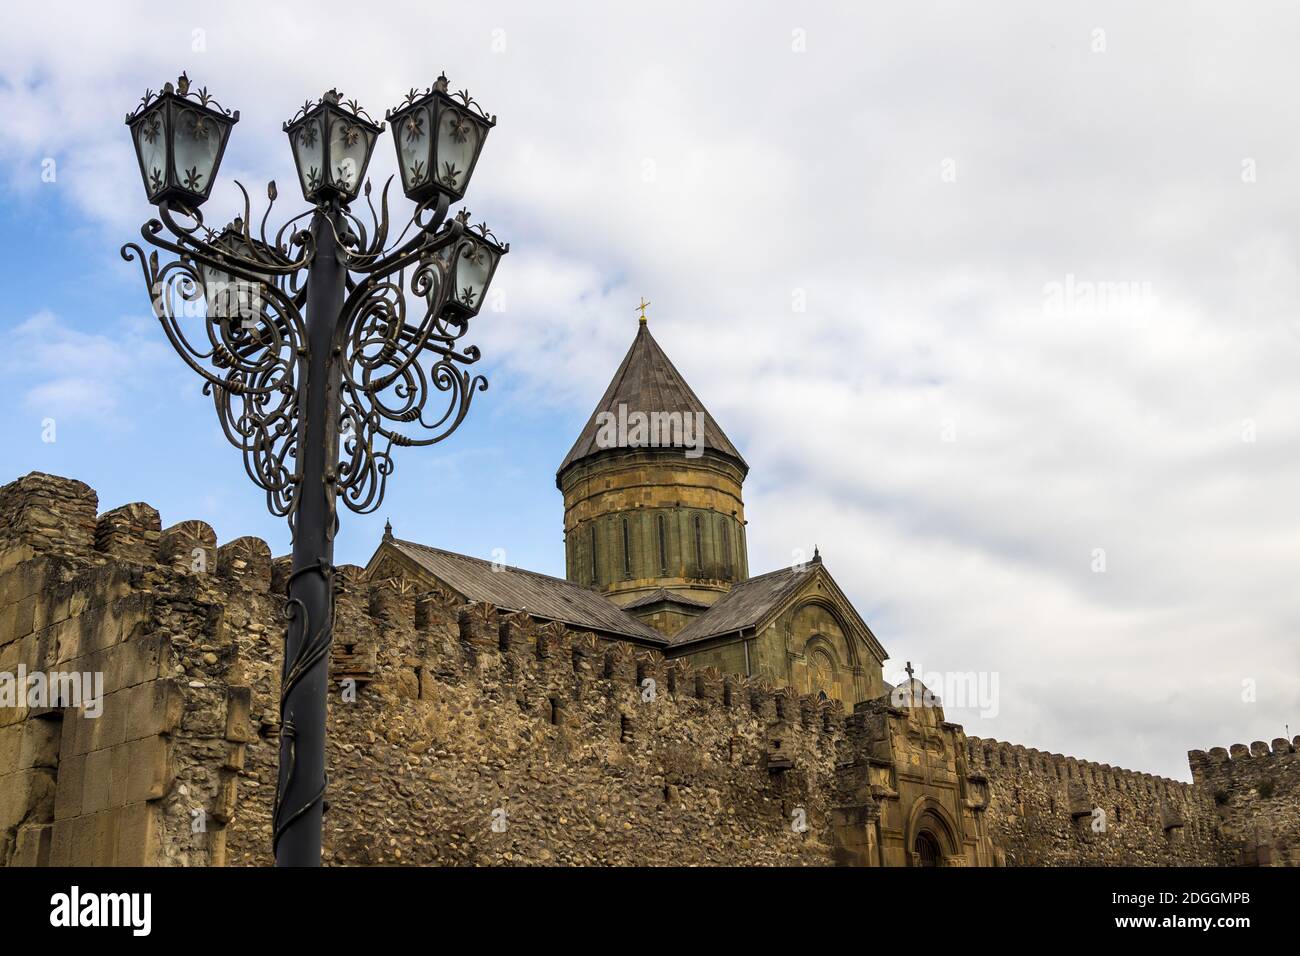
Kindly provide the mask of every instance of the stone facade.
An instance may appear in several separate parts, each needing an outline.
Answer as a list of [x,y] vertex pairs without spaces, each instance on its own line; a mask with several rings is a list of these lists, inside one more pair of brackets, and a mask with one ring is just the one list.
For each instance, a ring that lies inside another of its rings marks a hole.
[[[407,579],[369,580],[359,568],[338,569],[337,626],[330,671],[329,787],[324,856],[330,864],[911,865],[1232,863],[1235,834],[1269,830],[1269,850],[1245,862],[1294,863],[1298,764],[1291,746],[1228,761],[1193,756],[1196,783],[1181,784],[966,737],[939,709],[887,692],[846,712],[839,702],[678,659],[480,604],[463,605]],[[287,559],[272,560],[265,542],[245,537],[221,545],[201,520],[162,528],[156,510],[140,503],[98,514],[96,494],[81,482],[33,473],[0,489],[0,677],[20,670],[99,675],[102,683],[97,717],[69,700],[0,700],[0,861],[7,865],[248,865],[268,863],[278,747],[278,687]],[[1104,834],[1079,828],[1089,804],[1119,811]]]
[[[247,725],[248,691],[229,679],[233,658],[213,586],[236,587],[251,548],[270,560],[264,544],[241,538],[217,550],[212,529],[201,522],[186,522],[162,531],[156,510],[138,503],[96,516],[96,494],[82,483],[35,473],[0,490],[0,693],[0,859],[9,864],[198,865],[222,862],[219,841],[208,842],[233,811],[238,760]],[[202,841],[191,840],[192,810],[205,814],[214,824]],[[64,706],[64,701],[84,701],[99,697],[98,707]],[[40,679],[14,681],[19,674]]]
[[989,801],[987,780],[967,769],[965,739],[961,726],[945,721],[941,706],[910,706],[927,698],[923,686],[916,682],[913,696],[901,691],[858,706],[848,720],[845,760],[840,779],[839,819],[853,824],[840,834],[841,862],[853,865],[914,866],[922,865],[989,866],[1003,863],[1003,855],[990,837],[986,818]]

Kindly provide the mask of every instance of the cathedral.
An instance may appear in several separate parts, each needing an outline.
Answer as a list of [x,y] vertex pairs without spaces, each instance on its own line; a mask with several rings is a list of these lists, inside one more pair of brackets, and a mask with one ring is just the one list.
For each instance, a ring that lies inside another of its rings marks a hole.
[[[881,675],[887,653],[832,576],[816,549],[808,560],[752,576],[749,571],[743,489],[749,465],[654,338],[643,311],[636,336],[591,416],[555,473],[563,497],[566,577],[561,579],[397,538],[388,530],[364,572],[374,583],[401,581],[408,592],[435,593],[450,603],[481,605],[646,649],[701,670],[736,676],[829,705],[836,702],[851,715],[859,750],[838,776],[848,795],[835,825],[838,861],[852,865],[989,865],[1004,862],[983,818],[990,797],[985,777],[968,772],[960,726],[946,722],[942,708],[917,679],[893,687]],[[793,765],[784,742],[791,734],[790,714],[779,714],[769,728],[765,764],[773,774]]]
[[847,710],[890,691],[881,677],[886,652],[815,552],[806,562],[750,576],[742,492],[749,465],[657,342],[642,315],[635,338],[584,428],[559,466],[555,482],[563,495],[566,578],[562,580],[386,535],[367,567],[369,576],[402,574],[468,602],[481,602],[594,633],[603,639],[654,648],[670,658],[687,658],[694,665],[769,680],[772,684],[841,701]]

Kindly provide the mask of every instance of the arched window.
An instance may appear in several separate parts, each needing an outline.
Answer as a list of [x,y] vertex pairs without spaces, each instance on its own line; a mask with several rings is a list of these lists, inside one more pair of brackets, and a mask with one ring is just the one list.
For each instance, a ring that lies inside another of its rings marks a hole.
[[723,555],[723,559],[725,575],[728,579],[732,577],[733,571],[733,567],[729,536],[729,529],[726,516],[721,518],[721,547]]
[[632,571],[630,538],[629,521],[625,516],[621,521],[622,529],[623,557],[623,569],[625,578],[631,579]]
[[695,560],[697,576],[704,577],[704,566],[702,532],[702,515],[696,514],[693,519],[694,533]]
[[666,521],[665,516],[661,514],[656,517],[660,568],[661,573],[666,575],[668,571],[668,563],[666,533]]
[[597,527],[594,521],[590,527],[590,544],[591,566],[591,583],[594,585],[599,583],[597,540]]

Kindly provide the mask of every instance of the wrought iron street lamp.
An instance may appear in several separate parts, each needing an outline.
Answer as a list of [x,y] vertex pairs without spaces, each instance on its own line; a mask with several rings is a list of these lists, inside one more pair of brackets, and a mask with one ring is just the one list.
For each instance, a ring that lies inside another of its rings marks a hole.
[[[325,748],[328,660],[333,633],[334,551],[338,500],[357,513],[372,513],[382,502],[394,447],[435,444],[455,432],[487,380],[467,369],[481,358],[477,347],[458,344],[485,298],[501,256],[508,252],[485,225],[470,226],[467,212],[448,219],[449,205],[463,197],[488,131],[496,123],[465,92],[449,95],[445,76],[392,112],[404,193],[417,204],[408,224],[391,243],[386,183],[376,212],[365,172],[382,126],[332,89],[285,124],[304,196],[313,206],[268,235],[266,225],[278,192],[268,184],[268,206],[255,235],[251,230],[250,199],[242,184],[243,214],[218,233],[204,225],[200,207],[209,198],[231,127],[239,119],[183,77],[146,96],[127,118],[148,197],[159,211],[140,230],[152,252],[133,242],[122,246],[124,260],[139,261],[157,317],[176,352],[203,380],[227,437],[243,454],[247,474],[266,493],[269,510],[289,520],[293,541],[280,706],[280,764],[274,811],[273,851],[278,865],[319,865],[326,775]],[[348,206],[363,192],[372,217],[369,230]]]

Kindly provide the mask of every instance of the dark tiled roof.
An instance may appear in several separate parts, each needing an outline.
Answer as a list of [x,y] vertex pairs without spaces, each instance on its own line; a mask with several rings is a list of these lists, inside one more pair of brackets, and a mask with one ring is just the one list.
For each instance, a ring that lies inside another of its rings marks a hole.
[[635,599],[623,606],[625,610],[634,609],[661,602],[666,602],[692,608],[707,609],[710,605],[702,601],[670,591],[664,588],[659,588]]
[[811,563],[800,568],[786,568],[760,575],[736,584],[705,613],[696,618],[670,640],[674,646],[719,635],[733,633],[756,625],[804,583],[819,564]]
[[641,323],[637,335],[604,394],[572,448],[558,469],[557,475],[578,460],[605,450],[597,444],[598,425],[597,416],[604,411],[617,414],[619,405],[626,405],[629,413],[639,411],[648,414],[656,412],[704,413],[704,447],[735,459],[747,471],[747,464],[649,332],[647,323]]
[[399,539],[387,542],[467,600],[486,602],[503,609],[526,612],[541,619],[552,620],[576,627],[660,645],[667,643],[663,635],[626,612],[595,590],[561,579],[508,566],[494,571],[491,562]]

